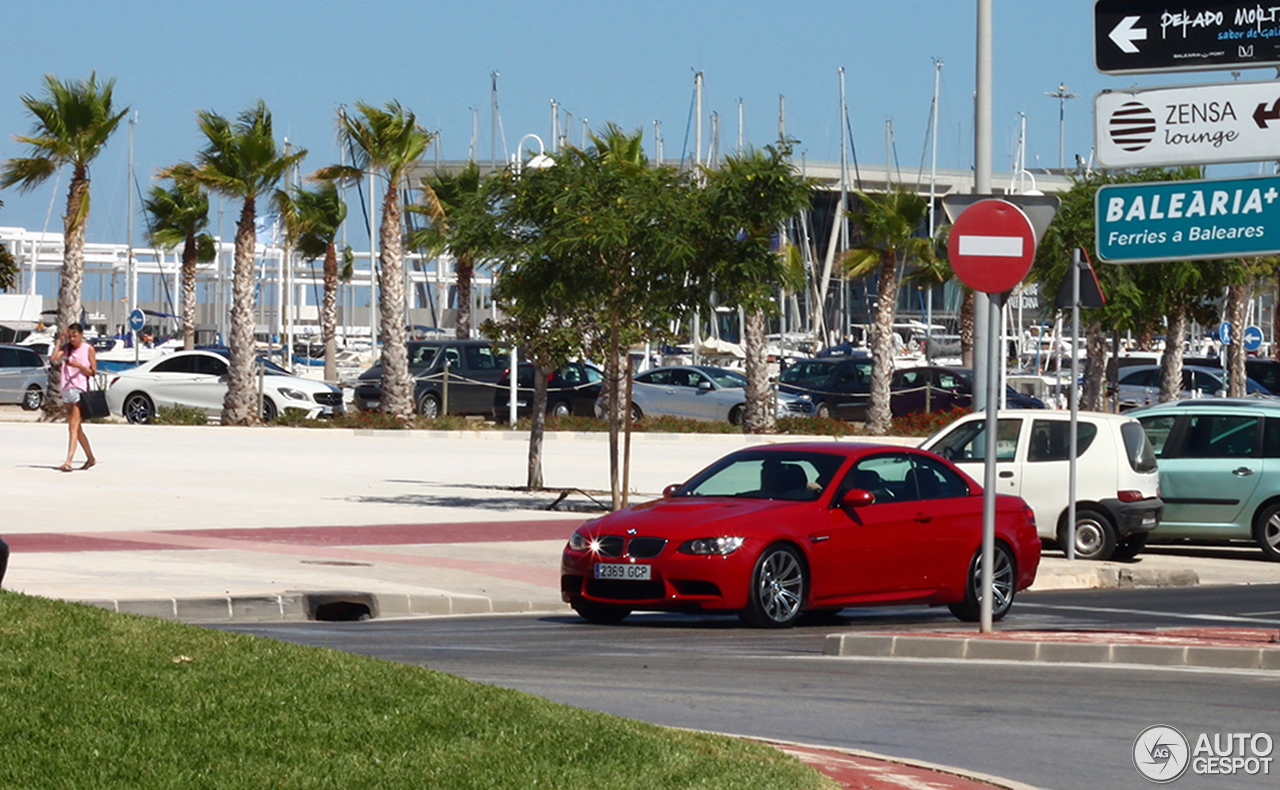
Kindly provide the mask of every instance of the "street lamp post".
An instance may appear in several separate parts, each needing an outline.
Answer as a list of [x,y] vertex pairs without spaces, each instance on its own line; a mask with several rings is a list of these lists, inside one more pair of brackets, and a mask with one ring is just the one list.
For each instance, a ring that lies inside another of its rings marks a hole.
[[1045,95],[1059,100],[1060,106],[1060,134],[1059,157],[1059,169],[1064,169],[1064,141],[1065,119],[1065,100],[1078,98],[1078,95],[1067,92],[1067,87],[1064,83],[1060,83],[1056,92],[1045,92]]
[[[538,135],[530,133],[522,137],[518,144],[513,164],[517,177],[521,174],[525,167],[536,169],[545,169],[555,165],[555,160],[546,154],[544,143]],[[518,349],[513,342],[510,351],[509,399],[509,425],[514,430],[517,422],[518,410],[517,400],[518,394]],[[535,140],[538,145],[539,152],[526,163],[522,159],[525,142],[530,139]]]

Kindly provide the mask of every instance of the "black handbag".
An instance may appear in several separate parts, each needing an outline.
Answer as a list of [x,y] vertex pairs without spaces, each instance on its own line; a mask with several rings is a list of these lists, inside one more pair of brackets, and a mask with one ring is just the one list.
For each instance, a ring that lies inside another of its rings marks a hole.
[[90,389],[82,392],[79,402],[82,419],[94,419],[106,417],[109,413],[105,391],[92,388],[94,378],[90,376],[89,383]]

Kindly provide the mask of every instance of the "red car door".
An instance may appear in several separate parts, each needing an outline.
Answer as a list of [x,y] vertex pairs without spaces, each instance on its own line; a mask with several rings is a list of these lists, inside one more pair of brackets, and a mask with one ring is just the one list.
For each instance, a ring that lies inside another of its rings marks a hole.
[[868,490],[875,498],[874,503],[855,508],[833,507],[828,510],[828,524],[810,535],[815,568],[813,587],[815,605],[821,605],[821,599],[858,597],[868,600],[907,598],[926,588],[926,575],[935,562],[926,558],[933,550],[927,545],[935,516],[928,502],[921,501],[914,489],[914,462],[909,453],[884,453],[860,459],[849,471],[835,493],[837,503],[848,489]]

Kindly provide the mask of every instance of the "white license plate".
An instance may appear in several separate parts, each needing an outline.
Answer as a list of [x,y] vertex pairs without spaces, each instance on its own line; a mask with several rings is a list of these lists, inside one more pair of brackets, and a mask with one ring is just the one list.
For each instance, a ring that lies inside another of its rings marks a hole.
[[380,400],[375,400],[371,401],[366,401],[366,408],[370,410],[376,409],[380,408],[381,404]]
[[594,566],[594,578],[599,579],[636,580],[647,581],[651,579],[651,566],[646,564],[598,563]]
[[1142,525],[1145,526],[1150,525],[1154,526],[1156,523],[1156,517],[1154,513],[1148,513],[1143,516]]

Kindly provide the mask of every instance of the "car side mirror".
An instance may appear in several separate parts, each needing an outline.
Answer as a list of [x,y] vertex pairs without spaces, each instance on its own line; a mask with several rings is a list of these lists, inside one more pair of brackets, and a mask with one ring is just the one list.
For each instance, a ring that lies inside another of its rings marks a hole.
[[875,500],[875,496],[869,491],[862,489],[851,489],[842,496],[840,502],[840,506],[854,508],[874,504]]
[[663,498],[670,498],[674,497],[680,488],[682,484],[670,484],[663,489]]
[[710,382],[705,380],[698,382],[697,389],[701,391],[709,391],[712,387]]

